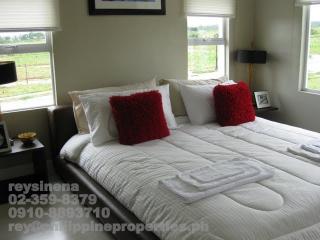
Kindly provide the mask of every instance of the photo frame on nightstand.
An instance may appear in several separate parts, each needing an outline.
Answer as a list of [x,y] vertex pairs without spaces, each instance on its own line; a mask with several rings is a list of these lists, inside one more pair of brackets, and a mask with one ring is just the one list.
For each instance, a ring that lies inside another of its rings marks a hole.
[[0,153],[9,152],[11,151],[11,146],[9,137],[8,132],[6,125],[7,124],[3,121],[1,121],[0,124]]
[[262,91],[260,92],[254,92],[256,103],[258,109],[264,108],[271,107],[271,100],[268,92],[266,91]]

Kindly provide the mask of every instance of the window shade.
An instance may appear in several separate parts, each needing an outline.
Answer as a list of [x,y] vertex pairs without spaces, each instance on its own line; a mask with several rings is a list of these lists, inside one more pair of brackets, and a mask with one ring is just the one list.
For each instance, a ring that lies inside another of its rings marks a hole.
[[236,0],[184,0],[185,13],[190,16],[204,16],[223,17],[235,17],[236,11]]
[[52,31],[60,29],[59,12],[59,4],[58,0],[0,0],[0,31],[4,32],[11,31]]
[[320,0],[296,0],[296,5],[298,6],[309,5],[320,4]]

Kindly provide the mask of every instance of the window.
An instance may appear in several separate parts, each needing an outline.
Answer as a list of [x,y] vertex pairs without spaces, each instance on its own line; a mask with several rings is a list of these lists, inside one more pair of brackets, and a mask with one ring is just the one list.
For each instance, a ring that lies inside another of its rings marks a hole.
[[18,77],[18,81],[14,83],[0,86],[0,102],[2,111],[9,111],[34,108],[54,105],[55,99],[53,92],[53,73],[52,46],[51,33],[47,32],[12,32],[2,33],[0,31],[0,61],[15,61]]
[[188,70],[190,79],[205,79],[227,77],[227,41],[226,37],[228,20],[220,17],[208,17],[188,16]]
[[302,85],[301,89],[307,91],[316,92],[320,92],[320,5],[312,5],[304,7],[304,27],[302,45],[302,58],[301,79]]

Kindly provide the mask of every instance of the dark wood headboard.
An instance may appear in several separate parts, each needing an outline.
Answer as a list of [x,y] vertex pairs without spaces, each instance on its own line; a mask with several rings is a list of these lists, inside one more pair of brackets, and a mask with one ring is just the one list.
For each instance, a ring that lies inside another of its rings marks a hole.
[[73,110],[72,106],[55,106],[48,108],[48,110],[49,124],[50,130],[53,159],[55,159],[58,155],[60,151],[63,146],[73,135],[77,134],[77,129],[74,117]]

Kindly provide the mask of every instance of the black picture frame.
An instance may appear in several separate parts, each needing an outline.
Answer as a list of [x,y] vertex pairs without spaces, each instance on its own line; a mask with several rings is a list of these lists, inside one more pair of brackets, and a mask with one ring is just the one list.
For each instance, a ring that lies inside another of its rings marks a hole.
[[7,124],[3,121],[1,121],[0,124],[0,153],[10,152],[11,150],[11,146],[9,137],[8,132],[6,125]]
[[95,0],[88,0],[89,11],[89,15],[166,15],[166,0],[161,0],[161,9],[114,9],[97,9],[95,5]]
[[258,109],[267,108],[271,107],[272,106],[271,103],[271,99],[269,93],[270,92],[265,91],[262,91],[258,92],[254,92],[256,104]]

